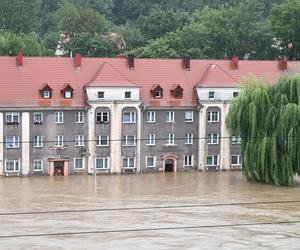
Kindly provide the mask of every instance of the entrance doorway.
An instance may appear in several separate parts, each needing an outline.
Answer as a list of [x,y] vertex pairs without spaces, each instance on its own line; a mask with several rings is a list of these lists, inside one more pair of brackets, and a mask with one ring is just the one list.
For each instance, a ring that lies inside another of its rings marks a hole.
[[54,164],[54,176],[64,176],[64,161],[55,161]]
[[174,160],[172,159],[169,159],[165,160],[165,172],[174,172]]

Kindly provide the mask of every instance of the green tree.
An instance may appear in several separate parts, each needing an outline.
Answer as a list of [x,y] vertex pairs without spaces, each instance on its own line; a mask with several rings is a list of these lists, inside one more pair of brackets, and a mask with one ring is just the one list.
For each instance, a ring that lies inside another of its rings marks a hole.
[[300,24],[300,1],[296,0],[286,0],[280,5],[274,5],[271,11],[271,16],[270,16],[273,29],[276,35],[279,40],[279,45],[288,56],[290,59],[294,59],[299,60],[300,58],[300,28],[299,30]]
[[95,10],[101,14],[107,16],[107,17],[111,15],[112,9],[114,5],[113,0],[73,0],[74,3],[78,6],[83,6],[87,8],[90,8]]
[[37,30],[38,26],[38,13],[41,4],[41,0],[32,0],[28,1],[24,0],[0,0],[0,30],[23,33],[29,33]]
[[242,139],[242,148],[243,172],[248,180],[277,185],[293,185],[293,176],[300,173],[300,145],[299,141],[300,129],[300,76],[298,75],[290,79],[286,78],[281,79],[278,84],[270,86],[262,84],[257,80],[253,80],[244,87],[241,95],[234,100],[230,107],[229,113],[226,119],[226,123],[231,135],[240,135]]
[[0,34],[0,55],[16,55],[18,51],[23,51],[24,55],[31,56],[51,55],[55,54],[52,51],[47,49],[41,45],[38,39],[38,37],[36,33],[23,34],[16,34],[8,32],[4,32]]

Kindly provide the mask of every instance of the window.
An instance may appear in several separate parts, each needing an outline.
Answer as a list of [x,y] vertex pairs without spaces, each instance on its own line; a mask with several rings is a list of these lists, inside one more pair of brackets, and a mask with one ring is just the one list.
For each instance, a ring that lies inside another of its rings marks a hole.
[[8,149],[19,148],[19,136],[6,136],[6,148]]
[[64,136],[63,135],[59,135],[57,136],[56,137],[55,146],[62,147],[64,144]]
[[95,168],[98,169],[109,169],[109,158],[107,157],[103,158],[96,158],[95,163]]
[[235,98],[239,96],[239,92],[233,92],[233,98]]
[[84,146],[84,135],[76,135],[75,138],[75,146]]
[[131,99],[131,92],[130,91],[126,91],[125,94],[125,99]]
[[33,144],[34,148],[39,148],[43,147],[43,136],[37,135],[38,136],[34,136],[34,146]]
[[43,160],[37,159],[39,160],[34,160],[34,171],[42,171],[43,169]]
[[72,91],[70,90],[66,90],[64,93],[64,97],[67,98],[72,98]]
[[130,169],[135,168],[135,159],[133,158],[123,158],[123,168],[125,168]]
[[193,156],[191,155],[185,155],[184,158],[184,167],[189,167],[193,166]]
[[50,90],[43,90],[42,95],[43,98],[47,99],[51,97],[51,93]]
[[6,113],[6,117],[5,115],[6,119],[5,117],[6,124],[19,124],[19,113]]
[[104,92],[103,91],[99,91],[98,94],[98,99],[104,99]]
[[175,111],[167,111],[166,114],[166,122],[175,122]]
[[75,170],[82,169],[83,169],[83,159],[81,158],[74,158],[74,168]]
[[189,134],[185,134],[185,144],[189,145],[193,144],[193,134],[191,133],[187,133]]
[[231,141],[233,145],[237,144],[241,144],[242,140],[241,137],[237,136],[232,136]]
[[208,122],[219,122],[219,112],[217,111],[212,111],[208,112]]
[[129,112],[123,112],[123,123],[135,123],[135,112],[131,112],[133,111]]
[[219,134],[208,134],[208,139],[207,143],[210,144],[219,144]]
[[242,165],[242,160],[240,155],[232,155],[231,158],[231,165]]
[[185,111],[185,122],[193,122],[193,111]]
[[43,122],[43,113],[39,112],[35,112],[33,118],[34,125],[35,124],[42,124]]
[[156,157],[151,156],[147,156],[146,159],[146,167],[149,168],[155,168],[156,162]]
[[154,98],[158,99],[162,98],[162,91],[160,90],[155,90],[154,93]]
[[147,122],[150,123],[154,123],[156,118],[156,114],[155,111],[147,111]]
[[215,98],[215,92],[211,91],[209,91],[209,99],[212,100]]
[[176,84],[172,86],[171,91],[172,94],[174,98],[179,98],[179,99],[183,97],[183,90],[181,86],[177,84],[176,86]]
[[96,123],[108,123],[109,119],[109,113],[107,112],[97,112],[96,115]]
[[64,113],[62,112],[55,112],[55,123],[60,124],[64,122]]
[[6,163],[6,172],[18,172],[20,171],[19,162],[18,160],[7,160]]
[[99,135],[97,138],[96,146],[108,146],[109,144],[109,136],[105,135]]
[[62,93],[64,98],[69,99],[73,97],[73,88],[68,84],[61,90],[61,94]]
[[82,111],[79,111],[75,112],[75,123],[84,123],[84,112]]
[[148,136],[148,140],[147,145],[151,146],[149,145],[155,145],[155,134],[149,134]]
[[166,144],[169,145],[174,145],[175,141],[175,138],[174,133],[169,133],[168,136]]
[[206,166],[218,166],[218,155],[209,155],[211,156],[207,156]]
[[123,137],[123,146],[134,146],[135,144],[135,136],[133,135],[126,135],[124,136]]

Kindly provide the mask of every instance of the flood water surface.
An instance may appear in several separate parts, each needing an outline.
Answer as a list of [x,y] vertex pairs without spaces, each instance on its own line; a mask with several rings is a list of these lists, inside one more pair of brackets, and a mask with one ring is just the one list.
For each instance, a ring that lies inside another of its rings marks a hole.
[[192,173],[97,176],[97,191],[95,187],[95,177],[89,176],[49,177],[0,178],[0,249],[140,249],[300,249],[300,188],[276,187],[247,183],[240,172],[222,172],[218,173]]

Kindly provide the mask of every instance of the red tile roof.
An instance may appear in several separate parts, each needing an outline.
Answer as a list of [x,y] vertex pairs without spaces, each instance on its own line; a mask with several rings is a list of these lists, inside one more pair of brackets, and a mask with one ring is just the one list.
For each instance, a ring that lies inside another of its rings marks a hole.
[[[182,68],[182,59],[135,59],[135,69],[130,71],[126,58],[82,58],[82,63],[80,68],[74,67],[74,61],[70,58],[48,57],[23,57],[23,67],[16,66],[16,61],[15,57],[0,57],[0,107],[31,107],[48,106],[56,107],[63,106],[84,106],[85,97],[84,88],[88,83],[91,86],[101,86],[105,85],[114,86],[135,86],[140,87],[141,93],[141,100],[147,105],[174,106],[197,106],[194,90],[194,86],[203,87],[232,87],[237,86],[235,79],[239,81],[244,77],[252,75],[262,78],[271,83],[276,81],[284,72],[280,69],[277,61],[240,61],[237,71],[231,68],[229,60],[191,60],[191,70],[187,71]],[[74,90],[72,99],[66,104],[60,90],[68,83]],[[52,89],[52,98],[49,100],[43,100],[38,92],[46,82]],[[151,94],[151,89],[154,84],[159,84],[164,90],[163,98],[159,100],[153,98]],[[178,84],[184,89],[183,94],[183,98],[179,100],[173,98],[170,90],[174,84]],[[300,68],[300,63],[296,62],[288,62],[288,72],[292,73]]]

